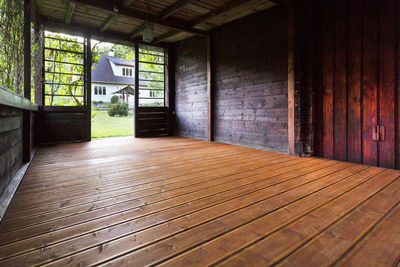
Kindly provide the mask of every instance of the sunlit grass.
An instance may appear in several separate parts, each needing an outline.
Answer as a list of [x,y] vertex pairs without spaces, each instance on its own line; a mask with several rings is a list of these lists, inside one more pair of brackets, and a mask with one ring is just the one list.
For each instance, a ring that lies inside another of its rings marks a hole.
[[92,138],[116,137],[117,136],[132,136],[134,133],[134,121],[133,116],[134,115],[130,114],[126,117],[110,117],[106,111],[92,110],[92,114],[96,114],[94,118],[92,118]]

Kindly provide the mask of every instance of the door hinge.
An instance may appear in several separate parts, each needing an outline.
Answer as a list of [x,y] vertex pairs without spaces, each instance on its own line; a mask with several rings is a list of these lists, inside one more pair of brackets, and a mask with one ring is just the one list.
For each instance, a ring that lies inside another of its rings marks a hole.
[[374,125],[376,126],[372,126],[372,141],[377,141],[377,142],[381,141],[385,141],[385,128],[384,126],[380,126]]
[[379,141],[379,139],[378,126],[372,126],[372,141]]

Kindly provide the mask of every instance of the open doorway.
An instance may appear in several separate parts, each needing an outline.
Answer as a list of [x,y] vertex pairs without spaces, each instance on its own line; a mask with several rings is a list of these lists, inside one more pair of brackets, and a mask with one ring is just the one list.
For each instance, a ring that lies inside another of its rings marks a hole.
[[91,115],[91,138],[99,138],[123,136],[133,136],[134,132],[134,111],[135,63],[134,57],[135,53],[134,47],[111,43],[92,40],[92,54],[93,62],[91,74],[91,106],[92,110]]

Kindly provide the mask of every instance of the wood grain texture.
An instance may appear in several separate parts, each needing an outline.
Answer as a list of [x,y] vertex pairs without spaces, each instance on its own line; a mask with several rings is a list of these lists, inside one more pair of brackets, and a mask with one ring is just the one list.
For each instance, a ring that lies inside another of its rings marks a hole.
[[377,165],[377,153],[378,143],[372,141],[372,130],[374,125],[377,125],[378,108],[377,101],[378,75],[378,26],[379,14],[374,11],[378,10],[379,1],[367,1],[364,3],[363,14],[364,18],[369,18],[364,20],[363,27],[363,71],[362,110],[363,115],[362,122],[362,149],[363,147],[362,159],[364,164],[375,166]]
[[10,107],[0,105],[0,196],[6,188],[15,174],[22,165],[23,149],[23,134],[22,130],[23,124],[23,110],[18,109]]
[[335,25],[334,15],[331,11],[336,9],[332,1],[323,2],[323,16],[324,20],[323,27],[323,52],[322,60],[323,64],[322,68],[323,76],[323,93],[322,97],[323,107],[323,119],[321,123],[323,124],[323,157],[332,159],[335,157],[334,122],[334,82],[334,39]]
[[215,102],[215,140],[217,141],[243,145],[260,147],[281,152],[288,152],[288,90],[287,81],[288,77],[287,62],[287,9],[280,7],[274,7],[270,9],[217,28],[212,34],[213,42],[213,67]]
[[[383,237],[394,234],[386,245],[394,252],[398,242],[395,224],[397,219],[400,185],[400,172],[350,163],[316,158],[301,158],[264,150],[178,137],[146,138],[125,137],[98,140],[87,143],[62,144],[40,147],[0,226],[0,266],[65,265],[94,265],[125,266],[155,264],[171,266],[254,263],[259,262],[263,253],[274,255],[269,262],[282,263],[301,263],[322,246],[327,252],[312,259],[317,263],[336,262],[349,259],[357,263],[365,253],[378,257],[383,250],[379,250],[376,255],[372,252],[375,244],[380,244]],[[336,242],[336,238],[345,237],[349,242]],[[395,257],[387,259],[389,265]],[[354,252],[351,244],[356,244]]]
[[[318,39],[318,33],[323,35],[323,42],[314,50],[322,55],[315,55],[316,64],[322,70],[323,84],[315,83],[314,92],[323,91],[316,95],[315,112],[321,112],[318,102],[322,102],[322,118],[315,114],[314,124],[317,130],[315,138],[316,154],[328,158],[391,168],[395,168],[400,155],[398,143],[399,133],[398,97],[399,93],[398,78],[399,36],[396,32],[399,24],[398,2],[389,0],[381,2],[373,0],[339,1],[322,1],[322,7],[314,6],[316,12],[322,13],[321,17],[315,17],[315,24],[323,25],[322,33],[315,32],[314,36]],[[385,130],[379,140],[372,140],[373,129],[378,126]],[[318,71],[311,78],[318,79]],[[322,131],[322,145],[319,139]],[[306,108],[307,104],[303,102],[302,107]]]

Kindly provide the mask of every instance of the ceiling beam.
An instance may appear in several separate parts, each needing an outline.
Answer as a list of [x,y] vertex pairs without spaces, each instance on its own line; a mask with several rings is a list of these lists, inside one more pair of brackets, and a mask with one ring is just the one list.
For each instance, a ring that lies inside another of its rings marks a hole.
[[117,13],[113,11],[114,6],[111,1],[86,0],[74,0],[74,2],[81,4],[85,6],[90,9],[91,8],[97,8],[102,10],[110,14],[117,14],[122,15],[126,17],[148,21],[152,22],[156,24],[164,26],[171,29],[186,32],[197,35],[206,36],[208,35],[206,31],[194,29],[182,22],[168,19],[164,20],[161,19],[156,15],[151,14],[147,12],[144,12],[140,10],[132,8],[125,8],[121,7]]
[[111,14],[105,19],[105,20],[101,26],[100,29],[101,33],[102,32],[106,31],[111,24],[114,19],[115,19],[115,15]]
[[122,7],[125,8],[129,7],[134,1],[135,0],[123,0]]
[[[40,16],[40,21],[48,30],[63,33],[74,35],[79,35],[90,34],[94,40],[95,39],[99,41],[110,42],[118,44],[130,46],[134,46],[135,42],[143,43],[140,38],[129,39],[126,34],[121,34],[113,32],[102,32],[97,28],[92,27],[88,26],[83,26],[80,24],[74,24],[72,23],[69,25],[64,24],[62,21],[58,21],[52,20],[42,16]],[[159,46],[164,47],[161,43]]]
[[65,16],[65,21],[63,21],[67,24],[70,24],[72,17],[75,7],[76,4],[73,2],[69,2],[67,8]]
[[[209,12],[189,22],[189,27],[194,27],[202,23],[203,23],[212,18],[222,14],[234,8],[247,2],[249,1],[247,0],[232,0],[221,7],[212,11]],[[170,31],[168,33],[158,37],[155,40],[155,42],[159,43],[178,34],[179,32]]]
[[190,25],[193,27],[197,26],[197,25],[205,22],[212,18],[222,14],[231,10],[249,1],[247,0],[232,0],[219,8],[209,12],[197,18],[190,22]]
[[161,12],[160,17],[161,19],[165,19],[173,14],[179,10],[183,8],[191,2],[194,0],[178,0],[173,4],[163,11]]
[[153,43],[157,44],[171,37],[175,36],[181,32],[175,31],[171,31],[169,32],[168,32],[155,38],[153,41]]
[[138,35],[145,29],[146,25],[146,24],[144,21],[141,25],[129,34],[131,36],[128,38],[132,39],[136,37]]

